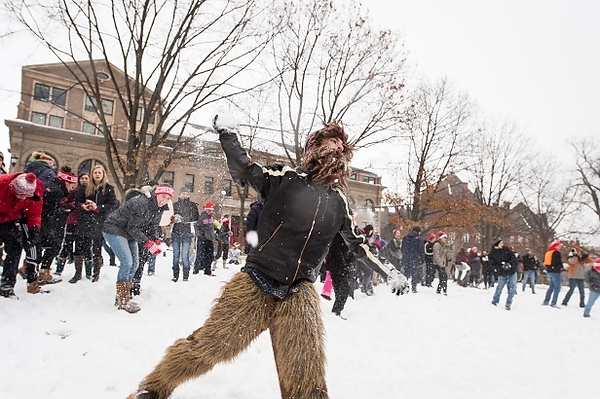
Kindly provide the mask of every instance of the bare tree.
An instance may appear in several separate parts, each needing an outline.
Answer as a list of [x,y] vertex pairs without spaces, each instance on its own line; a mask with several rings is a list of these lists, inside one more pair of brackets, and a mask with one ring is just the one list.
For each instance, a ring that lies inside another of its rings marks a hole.
[[572,145],[575,155],[576,165],[576,170],[579,176],[579,185],[581,189],[582,196],[580,202],[582,206],[592,211],[597,216],[600,222],[600,158],[597,137],[593,138],[583,139],[574,142]]
[[[139,185],[148,175],[150,160],[155,159],[159,164],[154,176],[159,177],[181,150],[189,150],[191,143],[184,133],[193,113],[210,104],[248,91],[261,84],[251,72],[250,67],[270,40],[270,36],[260,25],[252,22],[269,6],[269,2],[230,0],[219,1],[191,0],[182,3],[165,0],[46,0],[19,0],[4,2],[7,9],[24,27],[53,52],[57,59],[65,66],[94,103],[104,137],[108,166],[121,193],[131,186]],[[97,73],[100,68],[108,73],[112,87],[117,93],[116,101],[125,110],[128,142],[122,147],[111,130],[111,124],[102,104],[103,84]],[[160,160],[155,156],[162,150]],[[153,121],[155,129],[149,129]]]
[[358,147],[370,145],[390,137],[388,130],[396,124],[395,112],[403,100],[403,69],[405,57],[399,43],[399,36],[395,33],[374,28],[368,16],[353,4],[338,8],[334,2],[325,2],[314,0],[307,2],[296,2],[281,0],[276,11],[275,23],[287,28],[272,41],[272,64],[277,76],[274,82],[277,99],[277,123],[288,159],[293,165],[300,160],[303,138],[322,122],[343,121],[351,136],[352,144]]
[[526,165],[537,156],[532,151],[531,139],[518,128],[515,123],[507,119],[500,118],[486,122],[479,130],[477,139],[472,141],[470,163],[467,168],[473,177],[474,189],[478,204],[481,206],[479,228],[483,238],[482,245],[489,247],[493,236],[509,231],[512,224],[509,217],[511,203],[515,200],[518,193],[519,183],[527,180],[530,174],[530,170]]
[[430,195],[432,190],[437,190],[441,182],[449,173],[454,172],[461,168],[461,160],[464,156],[472,133],[471,122],[474,105],[465,94],[455,92],[447,80],[443,78],[433,84],[421,83],[410,95],[410,102],[399,117],[402,122],[404,132],[408,135],[409,147],[407,156],[408,164],[408,190],[409,194],[406,202],[407,218],[413,221],[423,221],[428,214],[428,202],[434,199],[436,195]]

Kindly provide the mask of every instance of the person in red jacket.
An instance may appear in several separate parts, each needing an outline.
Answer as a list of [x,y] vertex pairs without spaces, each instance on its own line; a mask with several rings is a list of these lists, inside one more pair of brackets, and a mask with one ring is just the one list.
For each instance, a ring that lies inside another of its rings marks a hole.
[[[33,248],[39,243],[40,237],[41,217],[43,197],[43,183],[32,173],[17,173],[0,175],[0,240],[4,242],[6,255],[4,262],[2,276],[0,282],[0,296],[11,298],[17,298],[14,291],[18,266],[23,248],[27,251]],[[28,285],[37,282],[37,271],[28,269],[27,278]]]

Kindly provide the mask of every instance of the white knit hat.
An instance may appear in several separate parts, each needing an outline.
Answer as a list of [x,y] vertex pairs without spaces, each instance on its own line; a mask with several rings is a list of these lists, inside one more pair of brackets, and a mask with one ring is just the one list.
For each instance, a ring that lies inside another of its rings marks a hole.
[[11,181],[10,185],[17,195],[21,195],[29,197],[33,196],[37,187],[35,174],[30,172],[31,173],[22,173],[17,176]]

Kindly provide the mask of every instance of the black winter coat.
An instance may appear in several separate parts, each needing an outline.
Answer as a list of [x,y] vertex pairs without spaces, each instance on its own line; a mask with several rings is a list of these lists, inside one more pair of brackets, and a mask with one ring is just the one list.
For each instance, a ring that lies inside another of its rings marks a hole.
[[51,168],[44,163],[33,161],[27,164],[24,169],[24,173],[28,173],[31,172],[35,174],[37,178],[41,180],[44,185],[48,184],[50,181],[56,177],[56,172]]
[[187,199],[180,199],[173,203],[173,211],[175,215],[180,215],[182,219],[181,223],[176,223],[173,225],[172,234],[191,234],[191,223],[197,222],[199,215],[198,204],[186,198]]
[[592,291],[596,292],[600,292],[600,273],[593,268],[588,270],[587,270],[584,275],[584,279],[589,285],[589,289]]
[[156,196],[152,190],[149,197],[145,195],[139,195],[127,201],[116,210],[107,216],[103,226],[103,232],[109,234],[117,235],[139,243],[143,243],[148,240],[154,240],[160,238],[160,228],[159,226],[163,211],[168,210],[168,204],[159,209],[157,202]]
[[68,196],[69,194],[63,182],[59,178],[55,178],[44,184],[44,192],[42,208],[42,235],[54,235],[55,233],[63,230],[68,216],[71,210],[68,204]]
[[[113,185],[106,183],[106,188],[104,191],[102,185],[97,186],[95,191],[89,196],[85,195],[86,185],[80,187],[75,197],[75,205],[80,211],[77,222],[76,227],[77,234],[88,237],[102,238],[102,226],[107,216],[119,206],[119,202],[116,197]],[[82,206],[87,200],[94,201],[98,207],[97,211],[89,211],[82,208]]]
[[497,270],[498,274],[502,276],[508,276],[513,274],[517,272],[517,262],[515,254],[506,246],[501,247],[503,248],[493,248],[490,252],[488,256],[489,261],[489,265],[493,270]]
[[250,251],[246,265],[283,284],[290,285],[300,280],[316,281],[323,260],[334,236],[339,233],[350,248],[363,254],[373,269],[386,277],[389,271],[371,253],[365,243],[365,237],[355,232],[347,198],[341,190],[317,183],[312,180],[310,173],[299,168],[262,166],[253,162],[240,145],[236,134],[222,129],[219,136],[222,147],[226,155],[228,167],[234,181],[243,186],[249,185],[259,193],[264,201],[264,207],[258,222],[258,246]]

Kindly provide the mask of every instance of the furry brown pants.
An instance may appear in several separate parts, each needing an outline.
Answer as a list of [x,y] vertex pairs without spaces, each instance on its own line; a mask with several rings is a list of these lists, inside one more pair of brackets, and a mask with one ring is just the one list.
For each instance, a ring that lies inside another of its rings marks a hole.
[[284,300],[276,300],[261,291],[246,273],[239,272],[222,288],[220,297],[216,299],[209,316],[202,327],[198,329],[185,339],[180,339],[167,349],[165,356],[155,368],[141,383],[140,387],[157,393],[160,399],[167,399],[174,389],[184,382],[207,373],[218,363],[232,360],[266,329],[270,330],[271,339],[280,386],[282,399],[328,399],[325,375],[324,328],[322,324],[319,296],[311,282],[303,282],[298,292],[289,294]]

